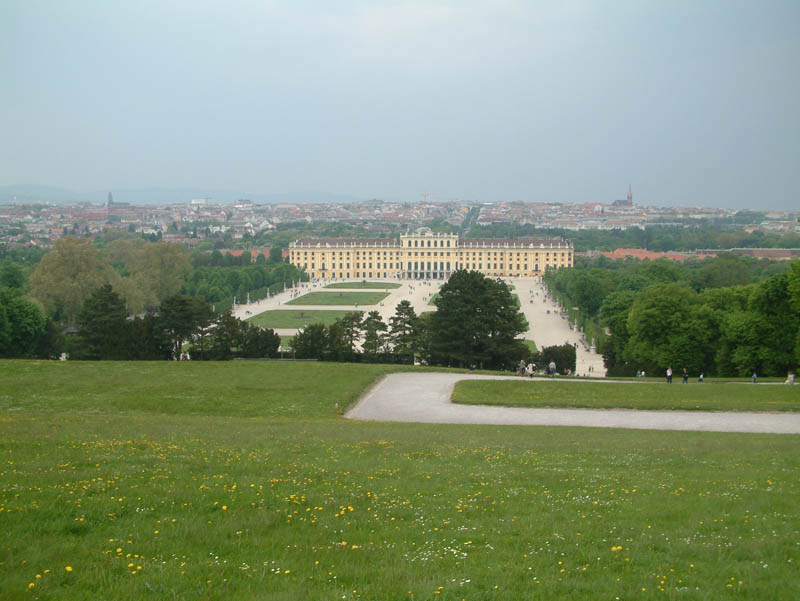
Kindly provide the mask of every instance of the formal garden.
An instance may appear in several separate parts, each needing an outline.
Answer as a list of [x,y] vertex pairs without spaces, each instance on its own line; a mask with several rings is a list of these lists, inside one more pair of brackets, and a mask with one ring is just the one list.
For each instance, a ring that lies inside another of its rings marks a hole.
[[319,291],[308,293],[288,301],[286,304],[293,305],[326,305],[365,306],[376,305],[390,295],[385,292],[336,292]]
[[330,289],[378,289],[387,290],[400,288],[402,284],[377,281],[352,281],[350,282],[337,282],[326,285],[325,288]]
[[263,328],[284,329],[291,329],[300,328],[312,324],[321,324],[330,325],[347,314],[346,310],[269,310],[248,318],[248,322]]

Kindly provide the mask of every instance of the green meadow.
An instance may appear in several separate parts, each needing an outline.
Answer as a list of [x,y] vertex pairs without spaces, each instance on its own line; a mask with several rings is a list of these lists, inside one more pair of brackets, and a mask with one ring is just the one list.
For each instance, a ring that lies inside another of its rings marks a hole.
[[321,323],[328,326],[346,315],[348,311],[340,310],[269,310],[246,319],[255,325],[265,328],[281,329],[300,328],[310,324]]
[[514,407],[592,408],[622,408],[652,410],[754,411],[800,411],[800,387],[772,384],[708,379],[704,382],[683,384],[677,378],[673,383],[628,381],[624,382],[578,382],[519,379],[521,380],[461,381],[456,384],[452,397],[453,403],[480,405],[496,405]]
[[376,305],[390,294],[384,292],[330,292],[321,291],[317,292],[311,292],[287,302],[286,304],[293,305],[363,305],[363,306]]
[[391,283],[375,281],[363,281],[359,282],[342,282],[329,284],[324,287],[330,289],[395,289],[401,287],[401,284],[397,283]]
[[796,599],[800,594],[797,505],[800,501],[798,436],[564,428],[434,425],[351,422],[340,417],[346,406],[392,366],[285,362],[66,362],[0,361],[0,599],[200,599],[491,600],[520,599]]

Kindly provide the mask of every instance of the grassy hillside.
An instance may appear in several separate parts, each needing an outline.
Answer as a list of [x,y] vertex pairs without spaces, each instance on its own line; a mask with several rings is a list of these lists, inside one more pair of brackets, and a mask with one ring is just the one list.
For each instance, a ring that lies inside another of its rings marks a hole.
[[388,366],[261,362],[205,363],[2,362],[0,375],[0,599],[596,599],[600,598],[785,599],[798,598],[798,447],[800,437],[597,429],[361,423],[344,420],[336,414]]

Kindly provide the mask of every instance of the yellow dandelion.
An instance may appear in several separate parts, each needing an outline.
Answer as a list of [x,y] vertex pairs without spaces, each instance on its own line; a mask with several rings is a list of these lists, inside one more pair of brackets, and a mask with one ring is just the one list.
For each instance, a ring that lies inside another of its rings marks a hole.
[[35,587],[35,583],[34,582],[30,582],[28,585],[28,589],[33,589]]
[[74,569],[70,566],[66,566],[65,569],[66,572],[72,572],[73,570]]

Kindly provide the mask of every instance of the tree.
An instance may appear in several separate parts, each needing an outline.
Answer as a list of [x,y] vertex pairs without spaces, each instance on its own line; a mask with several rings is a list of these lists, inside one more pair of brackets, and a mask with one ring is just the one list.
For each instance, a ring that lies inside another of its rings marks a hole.
[[40,339],[46,332],[46,320],[37,306],[24,298],[17,291],[5,288],[0,288],[0,355],[8,357],[32,357],[37,356],[36,350]]
[[797,366],[797,346],[800,327],[800,317],[794,308],[793,301],[789,287],[790,275],[786,273],[766,280],[752,287],[746,310],[730,316],[727,320],[724,334],[731,352],[731,361],[738,375],[747,375],[753,371],[765,375],[785,375],[787,371]]
[[362,349],[365,356],[370,360],[374,361],[380,353],[384,352],[386,345],[386,338],[387,326],[383,321],[381,315],[376,311],[371,311],[363,321],[361,327],[364,333],[364,341],[362,345]]
[[234,357],[237,353],[240,341],[240,321],[229,312],[225,312],[217,316],[215,320],[209,336],[209,346],[205,358],[212,360],[228,360]]
[[269,260],[270,263],[277,263],[283,261],[282,249],[279,247],[273,247],[270,249]]
[[345,361],[351,360],[356,353],[356,345],[362,334],[362,314],[359,310],[346,313],[343,317],[336,320],[328,329],[328,350],[333,360]]
[[561,374],[565,369],[574,372],[576,367],[576,357],[577,355],[575,347],[571,344],[551,346],[542,348],[534,360],[537,364],[546,368],[551,362],[555,363],[557,371]]
[[179,292],[192,269],[188,254],[180,244],[160,242],[149,243],[139,238],[128,238],[112,241],[105,250],[105,254],[123,277],[119,287],[131,312],[138,313],[156,306],[166,298]]
[[327,329],[324,324],[319,323],[308,325],[295,335],[291,341],[290,346],[297,358],[321,360],[325,355],[327,348]]
[[674,368],[682,363],[685,359],[677,349],[680,345],[675,343],[681,330],[681,324],[688,318],[690,307],[694,300],[694,294],[689,288],[677,283],[658,283],[650,286],[639,293],[630,310],[627,327],[630,337],[625,354],[627,360],[652,372],[671,366]]
[[86,301],[78,317],[79,337],[77,346],[74,350],[75,358],[86,359],[123,359],[128,357],[127,349],[128,345],[126,321],[127,313],[124,300],[107,284],[97,289]]
[[142,317],[136,317],[128,323],[128,358],[132,360],[169,360],[172,356],[172,344],[165,331],[159,317],[148,313]]
[[9,263],[0,267],[0,287],[5,287],[15,289],[24,289],[26,280],[24,273],[21,267],[17,264]]
[[76,316],[86,300],[98,287],[110,282],[115,277],[111,269],[102,260],[97,250],[89,240],[67,236],[56,241],[51,252],[45,255],[30,276],[31,292],[32,296],[42,302],[48,313],[65,319],[69,323],[74,323]]
[[634,366],[627,366],[624,360],[624,352],[629,339],[627,325],[629,313],[636,297],[635,293],[630,290],[621,290],[608,295],[603,302],[599,312],[600,323],[608,328],[609,336],[605,338],[601,350],[609,375],[632,375]]
[[527,324],[505,283],[500,280],[491,280],[478,271],[459,270],[455,272],[440,290],[436,311],[431,319],[431,360],[437,364],[492,368],[497,369],[511,366],[528,355],[527,345],[516,337],[527,330]]
[[[160,321],[169,341],[174,356],[182,355],[183,342],[201,336],[203,332],[209,325],[214,317],[211,307],[202,297],[195,297],[180,295],[175,295],[164,300],[160,308]],[[204,350],[201,342],[200,349],[200,356],[202,357]]]
[[418,322],[418,318],[411,304],[408,300],[403,300],[396,307],[395,315],[390,318],[389,328],[389,336],[393,349],[393,353],[404,358],[403,362],[413,363],[414,357],[417,350]]
[[272,329],[258,327],[246,322],[241,322],[241,333],[240,356],[246,358],[259,358],[272,357],[276,356],[280,345],[280,336],[275,333]]

